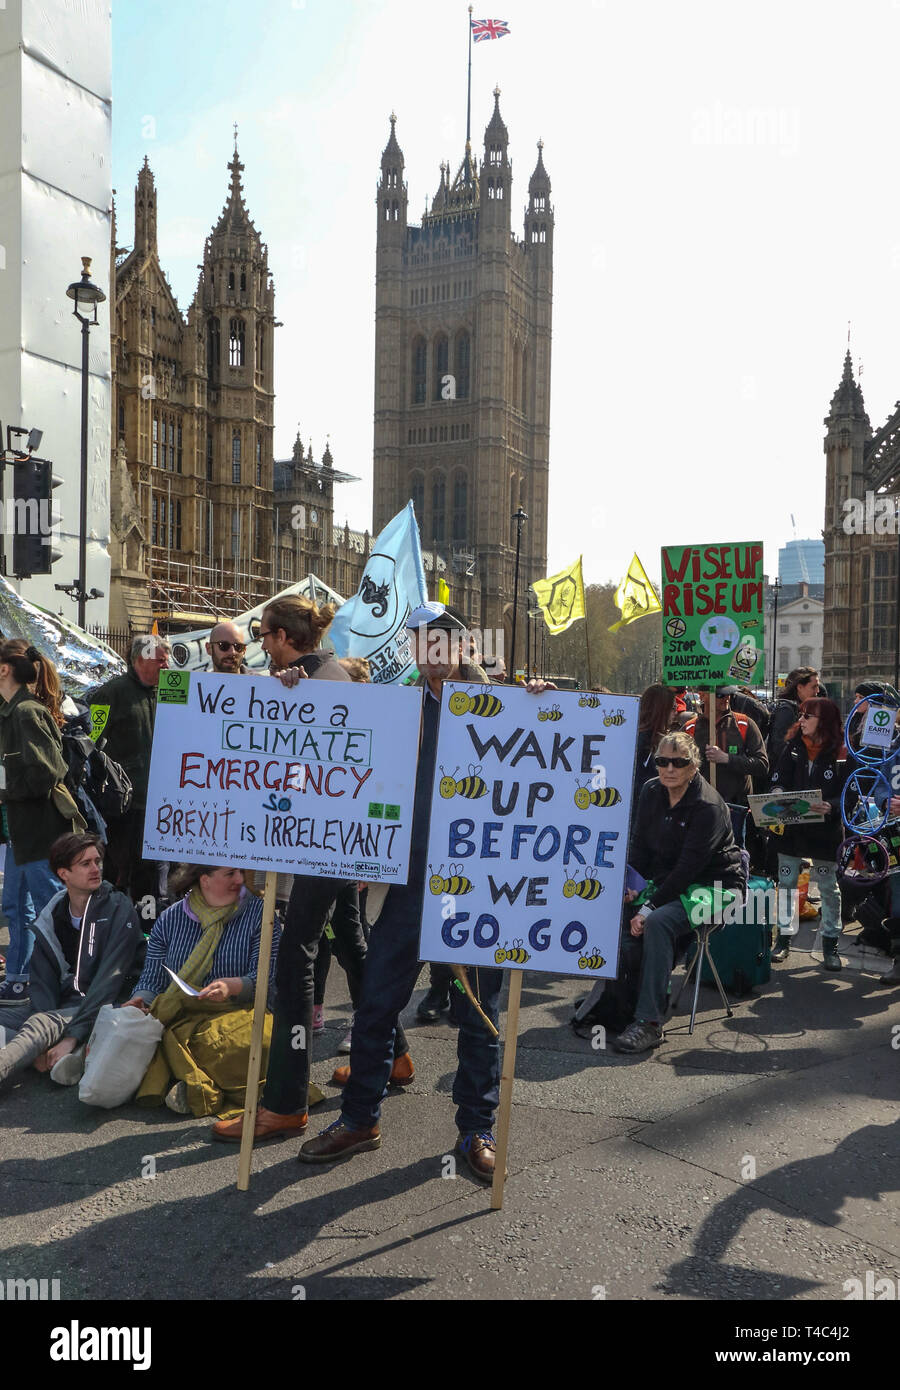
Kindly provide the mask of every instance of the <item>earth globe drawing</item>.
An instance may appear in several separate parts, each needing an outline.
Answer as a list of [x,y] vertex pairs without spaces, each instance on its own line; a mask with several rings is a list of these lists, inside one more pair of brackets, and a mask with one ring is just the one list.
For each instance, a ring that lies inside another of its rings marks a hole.
[[729,617],[719,616],[707,620],[700,629],[699,637],[701,644],[706,651],[715,654],[725,654],[731,652],[738,644],[740,637],[739,629],[736,622]]

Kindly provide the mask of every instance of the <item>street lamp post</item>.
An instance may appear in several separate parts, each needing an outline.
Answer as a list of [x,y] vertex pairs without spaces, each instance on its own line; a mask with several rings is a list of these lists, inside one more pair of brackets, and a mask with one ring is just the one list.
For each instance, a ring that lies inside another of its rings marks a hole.
[[512,664],[507,673],[508,682],[515,683],[516,644],[517,630],[519,572],[522,524],[528,520],[528,516],[520,505],[512,517],[517,527],[515,568],[514,573],[514,599],[512,619]]
[[773,626],[772,643],[772,699],[774,703],[776,692],[776,681],[777,677],[776,666],[777,619],[778,609],[778,596],[781,586],[779,578],[777,576],[772,586],[774,597]]
[[[82,257],[82,277],[68,286],[66,295],[74,301],[73,313],[82,325],[82,368],[81,457],[79,533],[79,567],[77,587],[69,586],[69,592],[76,598],[78,606],[78,626],[85,627],[85,607],[88,596],[86,585],[88,458],[89,339],[90,328],[98,324],[97,305],[106,301],[105,293],[90,280],[91,257]],[[90,597],[96,596],[93,590]]]

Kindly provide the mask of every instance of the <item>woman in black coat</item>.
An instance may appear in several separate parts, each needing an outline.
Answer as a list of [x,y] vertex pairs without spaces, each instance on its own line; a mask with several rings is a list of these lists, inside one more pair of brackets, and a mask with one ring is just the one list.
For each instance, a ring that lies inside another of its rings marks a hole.
[[796,725],[803,702],[819,695],[818,671],[810,667],[801,667],[790,671],[771,718],[767,740],[767,750],[770,768],[776,769],[790,727]]
[[[803,701],[798,718],[786,731],[785,741],[771,780],[772,790],[813,790],[819,797],[810,801],[810,809],[824,813],[822,822],[798,822],[786,826],[778,854],[779,886],[795,891],[804,857],[812,860],[811,878],[818,883],[821,895],[823,962],[827,970],[841,970],[838,943],[841,931],[841,901],[836,872],[836,854],[843,835],[840,802],[848,768],[839,761],[844,750],[840,710],[832,700],[814,698]],[[773,960],[785,960],[790,948],[790,938],[798,930],[799,902],[795,894],[790,926],[780,928]]]

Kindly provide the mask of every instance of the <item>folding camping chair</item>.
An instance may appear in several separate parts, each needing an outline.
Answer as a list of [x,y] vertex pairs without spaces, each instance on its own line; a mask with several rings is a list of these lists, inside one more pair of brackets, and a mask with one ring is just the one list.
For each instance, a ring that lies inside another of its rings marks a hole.
[[[721,981],[715,962],[709,949],[709,937],[723,924],[711,922],[696,927],[696,948],[671,1007],[671,1013],[676,1012],[682,994],[692,974],[696,973],[692,1006],[689,1027],[689,1035],[693,1034],[699,997],[699,991],[704,963],[707,959],[727,1017],[733,1017],[733,1012]],[[746,823],[748,808],[729,804],[735,841],[740,848],[743,885],[741,902],[746,903],[750,863],[748,853],[744,847]]]

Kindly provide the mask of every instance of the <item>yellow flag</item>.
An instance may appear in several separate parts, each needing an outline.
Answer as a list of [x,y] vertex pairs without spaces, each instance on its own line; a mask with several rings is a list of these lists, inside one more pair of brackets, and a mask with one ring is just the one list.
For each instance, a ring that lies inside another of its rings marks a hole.
[[622,618],[607,629],[612,633],[640,618],[661,610],[659,599],[636,553],[635,553],[624,578],[617,589],[614,598],[615,603],[622,614]]
[[534,582],[531,586],[550,632],[555,635],[567,630],[572,623],[585,617],[585,605],[582,570],[582,556],[561,573]]
[[449,603],[450,597],[450,591],[449,586],[443,577],[439,577],[437,583],[437,601],[445,605]]

